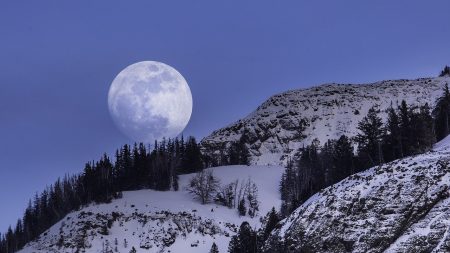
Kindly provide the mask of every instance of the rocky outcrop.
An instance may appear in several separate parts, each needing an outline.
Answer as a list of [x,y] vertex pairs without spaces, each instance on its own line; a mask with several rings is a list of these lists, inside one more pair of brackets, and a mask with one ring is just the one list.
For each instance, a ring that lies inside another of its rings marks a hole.
[[385,110],[391,105],[395,106],[404,100],[413,105],[421,105],[428,103],[433,106],[437,97],[442,94],[442,89],[445,83],[450,81],[448,77],[426,78],[412,80],[391,80],[368,84],[327,84],[310,88],[285,92],[271,97],[260,106],[251,114],[235,123],[214,132],[201,141],[203,152],[211,156],[219,156],[231,142],[239,140],[243,134],[252,157],[252,163],[261,165],[272,164],[282,164],[300,148],[304,145],[309,145],[314,139],[318,139],[322,144],[329,139],[337,139],[343,134],[351,137],[357,134],[357,124],[372,106],[378,106],[381,117],[386,118]]
[[[119,241],[117,237],[113,240],[105,240],[101,248],[106,252],[117,252],[118,244],[123,245],[135,240],[139,243],[138,248],[142,250],[156,249],[162,252],[166,248],[172,245],[178,237],[185,237],[190,233],[197,233],[203,236],[228,235],[236,232],[236,226],[233,224],[228,224],[220,225],[210,219],[202,219],[202,217],[190,212],[180,212],[174,213],[169,211],[165,211],[150,213],[134,212],[128,215],[121,212],[101,213],[86,212],[82,211],[73,216],[69,215],[64,220],[59,223],[59,233],[45,233],[36,240],[30,244],[36,252],[40,251],[49,252],[70,252],[92,250],[96,248],[93,244],[94,238],[102,238],[108,236],[110,230],[119,231],[124,235],[130,235]],[[134,227],[128,223],[134,223]],[[137,231],[135,227],[139,228]]]

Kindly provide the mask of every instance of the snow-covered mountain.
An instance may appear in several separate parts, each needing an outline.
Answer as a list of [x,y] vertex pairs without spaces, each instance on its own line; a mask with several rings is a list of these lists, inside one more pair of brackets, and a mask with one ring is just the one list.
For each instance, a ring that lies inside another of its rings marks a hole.
[[252,156],[252,163],[261,165],[272,164],[281,164],[286,161],[287,157],[294,154],[296,150],[304,145],[309,145],[316,137],[322,144],[329,139],[337,139],[343,134],[351,137],[356,135],[358,122],[365,116],[369,108],[376,105],[380,108],[382,118],[386,117],[385,111],[391,104],[395,106],[403,100],[412,105],[422,105],[428,102],[431,107],[441,94],[445,83],[450,81],[450,77],[440,77],[436,78],[422,78],[414,80],[390,80],[367,84],[326,84],[315,87],[285,92],[271,97],[260,106],[251,114],[235,123],[214,132],[202,140],[203,151],[209,155],[216,154],[231,142],[239,140],[242,134],[246,134],[247,144]]
[[[283,169],[280,165],[300,147],[317,138],[321,143],[344,134],[351,137],[355,135],[357,124],[372,106],[379,106],[382,118],[386,116],[385,111],[391,104],[396,106],[402,99],[413,105],[434,104],[450,77],[384,81],[371,84],[327,84],[307,89],[290,91],[271,97],[247,117],[229,126],[214,132],[202,140],[203,153],[216,154],[231,142],[236,141],[244,134],[252,156],[252,166],[225,166],[211,169],[224,185],[238,179],[242,182],[251,177],[258,187],[260,210],[256,217],[239,217],[237,210],[214,204],[201,205],[185,190],[193,174],[180,176],[180,191],[165,191],[143,190],[123,193],[123,198],[114,200],[107,204],[94,204],[69,214],[45,232],[36,240],[27,244],[21,253],[66,252],[129,252],[134,247],[139,252],[208,252],[213,242],[217,244],[220,252],[226,252],[229,241],[243,221],[248,221],[254,229],[261,226],[260,218],[273,207],[279,209],[281,202],[278,189]],[[352,176],[319,192],[303,204],[291,215],[280,223],[269,239],[265,247],[266,252],[432,252],[450,252],[450,137],[436,145],[432,151],[416,156],[394,161]]]
[[450,136],[435,146],[432,151],[416,156],[394,161],[382,166],[372,168],[364,172],[356,174],[314,195],[297,209],[293,214],[281,222],[280,226],[273,232],[266,246],[266,252],[450,252]]
[[138,252],[209,252],[211,246],[214,241],[221,252],[226,252],[231,236],[235,234],[243,221],[247,221],[254,227],[260,226],[260,219],[274,206],[278,208],[281,202],[278,187],[283,168],[278,166],[225,166],[210,169],[219,180],[222,186],[237,179],[245,181],[249,178],[257,184],[260,204],[258,216],[251,218],[247,216],[239,217],[237,210],[214,204],[202,205],[191,196],[185,189],[193,174],[180,176],[180,191],[166,191],[142,190],[123,193],[123,198],[114,200],[108,204],[91,205],[80,210],[69,214],[34,241],[28,244],[20,253],[68,252],[130,252],[133,246]]

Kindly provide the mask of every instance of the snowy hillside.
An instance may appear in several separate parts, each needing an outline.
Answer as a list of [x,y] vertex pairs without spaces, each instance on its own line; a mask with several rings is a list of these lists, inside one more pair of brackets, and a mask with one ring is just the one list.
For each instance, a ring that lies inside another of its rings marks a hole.
[[[53,226],[35,241],[28,244],[20,253],[42,252],[128,252],[134,247],[139,252],[208,252],[213,242],[218,245],[220,252],[226,252],[230,238],[243,221],[247,221],[253,226],[258,227],[260,223],[259,218],[267,213],[274,205],[277,209],[281,204],[278,188],[283,168],[276,166],[225,166],[210,169],[223,185],[238,179],[245,182],[249,177],[257,185],[260,204],[260,210],[257,216],[252,219],[248,216],[239,217],[237,210],[214,204],[201,205],[198,201],[194,200],[185,189],[193,174],[180,176],[180,192],[171,191],[161,192],[150,190],[143,190],[123,193],[123,198],[115,200],[108,204],[92,205],[70,214]],[[78,251],[75,248],[86,248]]]
[[450,77],[440,77],[438,78],[424,78],[413,80],[391,80],[368,84],[326,84],[312,88],[289,91],[271,97],[248,116],[231,125],[216,131],[202,140],[204,152],[211,155],[216,154],[231,141],[237,141],[245,133],[248,146],[252,155],[252,163],[261,165],[282,163],[300,147],[308,145],[316,138],[323,144],[327,139],[337,139],[343,134],[350,137],[355,136],[357,124],[366,114],[369,108],[375,105],[379,106],[382,118],[386,117],[385,110],[392,104],[396,107],[403,99],[412,105],[422,105],[426,103],[434,105],[436,98],[440,96],[445,83],[450,81]]
[[273,232],[266,247],[266,252],[306,252],[450,252],[450,136],[434,146],[434,150],[418,156],[397,160],[379,167],[375,167],[363,172],[352,176],[314,195],[286,219],[282,221],[280,227]]

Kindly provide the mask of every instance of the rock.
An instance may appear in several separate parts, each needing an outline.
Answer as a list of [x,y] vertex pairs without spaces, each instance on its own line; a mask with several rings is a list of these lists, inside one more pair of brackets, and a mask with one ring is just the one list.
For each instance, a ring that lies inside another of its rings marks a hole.
[[239,140],[242,135],[246,134],[247,146],[252,156],[251,158],[252,164],[264,165],[269,164],[275,165],[284,164],[291,158],[300,147],[308,145],[316,138],[323,144],[329,139],[336,139],[344,134],[350,137],[356,136],[358,122],[366,115],[369,108],[375,105],[379,108],[381,118],[386,119],[386,109],[392,104],[397,105],[404,99],[408,104],[417,105],[427,104],[434,105],[436,98],[441,95],[445,82],[449,82],[450,78],[423,78],[414,80],[391,80],[368,84],[326,84],[316,87],[285,92],[271,97],[249,115],[233,124],[213,132],[201,141],[203,153],[216,158],[233,142]]

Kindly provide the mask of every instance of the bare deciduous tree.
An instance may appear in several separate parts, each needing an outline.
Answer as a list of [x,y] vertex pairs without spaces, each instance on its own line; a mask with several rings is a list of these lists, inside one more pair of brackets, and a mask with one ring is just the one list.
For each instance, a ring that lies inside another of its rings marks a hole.
[[187,186],[187,191],[195,197],[200,200],[202,204],[208,203],[213,197],[219,188],[220,184],[218,179],[214,177],[212,170],[205,169],[199,172],[191,179],[188,188]]
[[214,200],[219,203],[230,208],[234,208],[235,196],[235,188],[236,188],[238,184],[238,180],[235,180],[235,181],[228,184],[224,186],[219,189],[216,196]]

